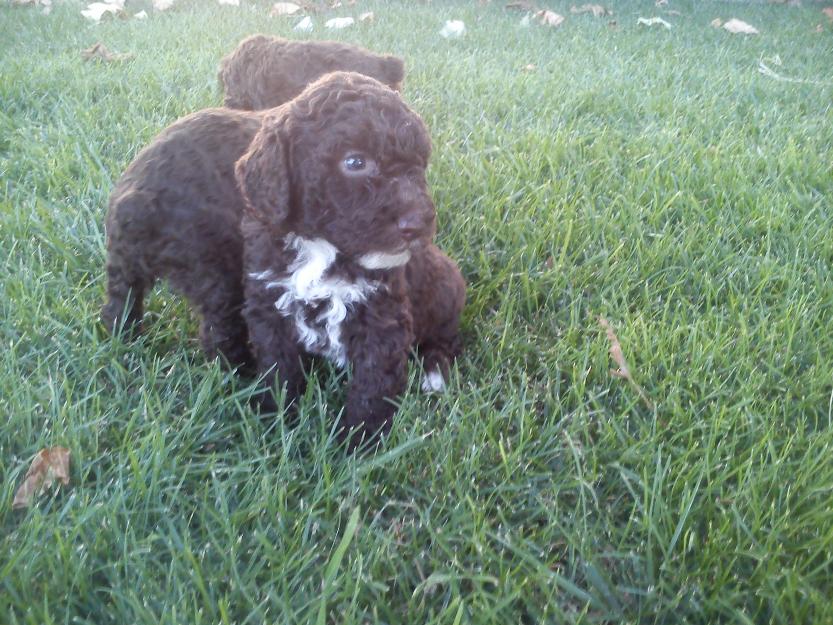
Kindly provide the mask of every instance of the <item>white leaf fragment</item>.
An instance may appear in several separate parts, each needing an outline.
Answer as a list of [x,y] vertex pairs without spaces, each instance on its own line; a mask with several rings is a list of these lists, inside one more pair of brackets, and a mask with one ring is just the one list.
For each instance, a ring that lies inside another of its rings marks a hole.
[[722,28],[733,34],[744,34],[755,35],[760,34],[758,30],[749,24],[738,19],[732,18],[723,24]]
[[313,28],[314,28],[312,20],[310,16],[306,16],[297,23],[293,28],[293,30],[301,32],[312,32]]
[[660,17],[646,18],[639,17],[637,23],[639,25],[652,26],[657,25],[665,27],[667,29],[672,29],[672,25]]
[[440,32],[440,35],[445,38],[458,38],[464,35],[465,31],[465,23],[461,20],[447,20]]
[[105,2],[95,2],[88,5],[86,9],[82,10],[81,13],[84,17],[96,22],[100,22],[102,18],[107,15],[116,16],[120,15],[124,9],[124,2],[123,1]]
[[343,29],[348,27],[354,24],[355,22],[354,18],[350,17],[341,17],[339,18],[333,18],[325,22],[325,28],[332,29]]

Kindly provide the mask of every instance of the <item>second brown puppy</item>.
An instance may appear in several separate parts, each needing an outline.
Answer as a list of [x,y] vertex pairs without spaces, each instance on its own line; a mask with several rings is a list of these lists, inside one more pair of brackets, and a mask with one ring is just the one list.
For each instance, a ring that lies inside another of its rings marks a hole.
[[224,94],[224,106],[244,110],[261,110],[281,105],[301,93],[306,86],[327,73],[338,71],[353,71],[373,78],[398,91],[404,78],[404,63],[400,58],[390,55],[379,55],[358,46],[332,41],[298,41],[258,34],[244,39],[233,51],[221,60],[219,78]]

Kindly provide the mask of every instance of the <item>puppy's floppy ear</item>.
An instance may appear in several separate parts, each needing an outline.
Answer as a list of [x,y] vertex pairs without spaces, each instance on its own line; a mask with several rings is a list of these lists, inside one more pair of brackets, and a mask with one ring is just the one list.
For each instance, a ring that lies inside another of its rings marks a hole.
[[399,57],[392,55],[386,55],[383,62],[384,66],[384,74],[386,78],[385,83],[391,86],[400,86],[404,79],[404,61]]
[[245,201],[247,212],[254,218],[271,226],[279,227],[288,215],[290,198],[290,177],[285,143],[282,137],[280,121],[265,116],[261,128],[255,136],[247,152],[235,163],[235,175],[237,183]]

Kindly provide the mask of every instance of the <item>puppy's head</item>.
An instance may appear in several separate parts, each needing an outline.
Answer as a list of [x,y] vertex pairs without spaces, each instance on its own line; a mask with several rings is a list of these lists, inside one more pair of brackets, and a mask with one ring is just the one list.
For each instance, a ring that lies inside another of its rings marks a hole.
[[403,102],[396,92],[373,79],[356,73],[338,72],[323,76],[292,101],[266,114],[262,126],[247,152],[236,165],[237,178],[251,216],[278,232],[325,239],[347,257],[356,260],[371,258],[375,269],[406,263],[409,249],[429,242],[435,233],[435,209],[424,177],[431,149],[429,135],[420,117]]

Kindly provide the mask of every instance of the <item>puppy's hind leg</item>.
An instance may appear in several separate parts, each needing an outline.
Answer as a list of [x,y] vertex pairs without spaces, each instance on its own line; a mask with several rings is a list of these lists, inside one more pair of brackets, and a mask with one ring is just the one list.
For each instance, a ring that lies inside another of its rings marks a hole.
[[[221,356],[230,367],[237,368],[243,373],[250,373],[254,363],[248,344],[248,333],[246,324],[242,315],[243,299],[242,271],[236,258],[231,256],[216,264],[204,262],[207,252],[191,263],[202,268],[198,277],[193,271],[171,272],[167,277],[176,289],[183,293],[200,314],[200,339],[203,350],[208,360]],[[219,251],[233,246],[217,243]]]
[[449,377],[452,363],[460,352],[462,343],[459,332],[460,318],[465,299],[465,282],[456,264],[436,249],[423,266],[423,276],[410,278],[412,284],[419,283],[421,287],[421,297],[412,311],[419,330],[417,334],[417,351],[423,365],[422,390],[426,392],[441,392],[445,390]]
[[422,361],[423,373],[421,383],[422,392],[433,393],[445,391],[447,382],[449,378],[452,363],[460,350],[460,340],[456,334],[452,337],[433,337],[430,342],[421,344],[417,350]]

